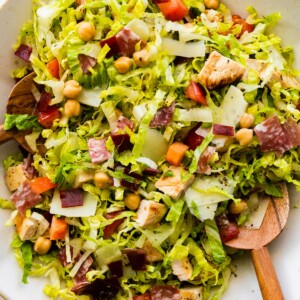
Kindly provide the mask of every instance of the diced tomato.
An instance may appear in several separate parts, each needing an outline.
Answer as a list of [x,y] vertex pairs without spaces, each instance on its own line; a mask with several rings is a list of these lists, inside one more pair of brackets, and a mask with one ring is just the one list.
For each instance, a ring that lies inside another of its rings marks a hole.
[[[115,221],[111,224],[107,225],[104,229],[104,239],[106,239],[108,238],[117,231],[118,226],[122,224],[124,220],[123,218]],[[105,216],[107,220],[108,219],[112,219],[118,216],[123,211],[118,211],[110,213],[109,213]]]
[[56,78],[59,79],[60,79],[59,71],[60,69],[59,63],[57,59],[56,58],[47,63],[47,68],[51,75]]
[[206,95],[204,90],[200,85],[195,82],[191,80],[189,85],[186,90],[186,97],[199,103],[203,105],[207,105],[206,99]]
[[49,106],[49,104],[51,100],[52,96],[51,94],[47,92],[43,92],[41,95],[41,96],[38,102],[37,103],[37,109],[39,112],[43,112],[47,111],[47,110]]
[[39,111],[38,114],[38,121],[42,126],[46,128],[50,128],[52,125],[54,120],[58,119],[60,118],[60,114],[58,109],[56,105],[52,105],[54,106],[49,106],[47,110],[45,111]]
[[183,19],[188,13],[188,9],[182,0],[171,0],[168,2],[163,2],[157,3],[158,6],[163,14],[167,20],[175,21],[179,21]]
[[31,188],[34,193],[39,194],[43,193],[56,187],[57,185],[51,182],[49,178],[47,177],[41,177],[33,179],[30,183]]
[[233,14],[232,19],[234,23],[234,24],[238,24],[242,26],[241,32],[236,36],[239,37],[243,35],[246,30],[249,33],[253,31],[255,27],[253,24],[250,24],[248,23],[243,19],[239,16],[238,15],[234,15]]
[[68,228],[68,224],[66,222],[65,218],[58,218],[54,216],[53,215],[52,219],[49,232],[50,234],[50,240],[64,240],[67,233]]

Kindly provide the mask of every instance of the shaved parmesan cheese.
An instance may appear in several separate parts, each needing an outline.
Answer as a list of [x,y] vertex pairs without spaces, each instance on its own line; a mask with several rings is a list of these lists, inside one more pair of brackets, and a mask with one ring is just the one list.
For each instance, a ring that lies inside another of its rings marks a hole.
[[50,104],[51,105],[57,104],[63,101],[64,100],[63,91],[65,84],[63,81],[51,80],[47,80],[49,81],[41,81],[37,83],[42,84],[52,89],[52,92],[54,96],[55,97],[51,99]]
[[62,208],[61,203],[59,192],[57,189],[54,193],[52,200],[50,211],[51,214],[56,214],[69,217],[85,217],[92,216],[95,214],[97,205],[97,198],[91,194],[86,192],[84,192],[84,202],[82,206],[72,207],[66,208]]
[[162,50],[167,52],[168,55],[171,55],[185,57],[204,57],[205,55],[205,50],[206,52],[204,41],[185,43],[169,38],[162,38]]
[[265,196],[264,197],[260,197],[258,201],[259,207],[255,210],[250,213],[247,220],[244,225],[244,227],[251,229],[259,229],[261,225],[265,215],[267,208],[269,204],[270,198]]
[[157,169],[158,166],[157,165],[154,161],[149,158],[145,157],[140,157],[136,159],[136,161],[144,164],[151,168],[156,169]]
[[68,229],[65,237],[65,241],[66,255],[66,261],[67,263],[71,263],[72,261],[71,249],[70,244],[69,230]]
[[93,251],[89,251],[89,250],[87,251],[82,255],[78,261],[74,266],[72,270],[70,271],[69,275],[70,277],[74,277],[80,268],[81,266],[85,261],[88,257]]
[[142,150],[142,155],[145,157],[149,158],[155,162],[155,163],[165,155],[168,149],[168,144],[161,133],[157,130],[148,128],[147,130],[145,139],[144,144]]
[[175,112],[175,116],[173,117],[175,121],[184,122],[193,122],[191,121],[200,122],[207,122],[211,123],[213,121],[213,117],[212,110],[208,107],[196,107],[198,108],[193,108],[188,110],[184,109],[176,109]]
[[213,219],[215,211],[219,202],[225,201],[230,199],[233,195],[235,184],[235,182],[227,178],[222,178],[221,176],[211,177],[206,176],[201,178],[197,177],[194,182],[187,190],[185,194],[185,199],[191,212],[202,221],[206,219]]
[[93,88],[95,89],[86,90],[88,89],[83,89],[79,97],[78,96],[78,101],[83,104],[94,107],[99,107],[101,103],[100,95],[101,89],[97,88]]
[[145,22],[139,19],[132,19],[126,26],[125,28],[129,28],[130,29],[136,34],[141,37],[144,41],[147,41],[149,38],[150,34],[148,26]]
[[231,85],[221,104],[220,108],[222,112],[221,119],[219,120],[214,120],[217,124],[227,125],[235,127],[239,122],[247,107],[247,103],[244,98],[243,93],[239,89],[232,85]]

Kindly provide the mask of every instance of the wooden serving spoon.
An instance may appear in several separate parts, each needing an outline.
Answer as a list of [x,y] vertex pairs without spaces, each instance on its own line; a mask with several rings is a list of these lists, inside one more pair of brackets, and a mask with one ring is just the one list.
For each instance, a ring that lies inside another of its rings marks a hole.
[[[36,100],[32,92],[32,88],[34,81],[35,73],[30,73],[18,82],[13,88],[9,96],[6,108],[6,113],[11,114],[32,114],[36,106]],[[13,129],[8,131],[4,130],[4,125],[0,125],[0,144],[4,143],[13,139],[17,141],[21,147],[22,147],[30,153],[34,151],[30,148],[25,139],[25,136],[31,132],[29,131],[20,131]]]
[[260,229],[254,229],[240,228],[239,237],[224,244],[233,248],[251,250],[252,259],[262,295],[264,300],[283,300],[284,298],[280,285],[267,248],[267,245],[279,235],[283,229],[287,221],[289,210],[289,200],[287,188],[285,184],[281,185],[283,197],[281,198],[277,198],[271,197],[262,223]]

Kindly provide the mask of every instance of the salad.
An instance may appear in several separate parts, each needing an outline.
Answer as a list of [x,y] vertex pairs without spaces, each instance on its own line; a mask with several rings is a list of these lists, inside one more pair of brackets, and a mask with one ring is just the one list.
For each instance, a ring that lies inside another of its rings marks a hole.
[[45,3],[33,0],[33,19],[24,25],[14,48],[15,54],[27,64],[12,72],[13,78],[20,79],[29,74],[35,78],[31,91],[37,102],[31,114],[5,114],[5,130],[22,130],[32,153],[24,151],[8,156],[4,162],[6,184],[12,194],[10,199],[0,199],[0,207],[13,210],[6,225],[15,226],[16,232],[11,244],[18,262],[23,269],[23,282],[28,283],[30,276],[46,276],[50,278],[43,292],[52,299],[220,299],[234,271],[231,260],[242,253],[226,246],[226,242],[238,237],[240,225],[259,228],[263,215],[264,196],[282,197],[281,182],[299,184],[300,107],[299,102],[299,83],[295,77],[297,73],[293,68],[293,51],[291,47],[282,48],[281,39],[268,31],[280,18],[279,13],[263,17],[252,7],[248,7],[248,17],[243,19],[217,0],[126,1],[54,0]]

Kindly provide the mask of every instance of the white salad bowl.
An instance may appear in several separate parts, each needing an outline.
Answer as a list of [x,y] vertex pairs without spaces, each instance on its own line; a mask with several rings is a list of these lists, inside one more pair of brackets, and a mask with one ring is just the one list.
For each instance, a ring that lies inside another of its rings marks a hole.
[[[293,187],[290,191],[291,203],[291,209],[288,222],[283,232],[269,247],[271,255],[286,300],[300,300],[299,286],[300,280],[300,238],[299,234],[300,222],[300,209],[297,209],[299,196]],[[3,122],[7,97],[14,83],[10,76],[10,72],[16,67],[16,59],[13,54],[12,47],[16,40],[20,29],[23,23],[30,18],[32,0],[0,0],[0,94],[2,103],[0,107],[0,121]],[[49,299],[42,292],[46,281],[42,279],[29,278],[29,284],[25,285],[21,283],[22,271],[17,264],[10,246],[14,228],[4,226],[9,216],[9,211],[0,210],[0,295],[10,300],[33,300]],[[250,5],[254,6],[257,10],[263,14],[278,12],[282,13],[282,18],[274,30],[282,39],[284,46],[293,45],[296,56],[295,66],[300,70],[300,50],[299,27],[300,4],[299,0],[267,0],[263,1],[257,0],[226,0],[225,2],[234,13],[246,16],[245,8]],[[234,263],[237,267],[236,276],[232,276],[228,289],[222,298],[224,300],[255,300],[262,299],[250,257],[248,254]],[[0,193],[0,197],[4,198],[9,196],[4,180],[3,159],[10,153],[17,152],[17,146],[14,141],[0,146]]]

